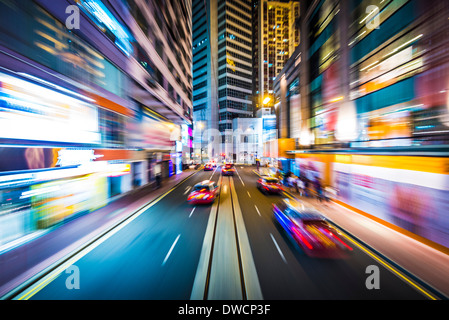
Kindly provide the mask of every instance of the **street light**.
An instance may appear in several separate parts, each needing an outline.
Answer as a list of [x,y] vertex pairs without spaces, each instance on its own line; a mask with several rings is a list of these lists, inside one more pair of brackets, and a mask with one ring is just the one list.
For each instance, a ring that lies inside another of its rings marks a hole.
[[267,105],[271,100],[271,98],[270,97],[266,97],[263,101],[263,105]]

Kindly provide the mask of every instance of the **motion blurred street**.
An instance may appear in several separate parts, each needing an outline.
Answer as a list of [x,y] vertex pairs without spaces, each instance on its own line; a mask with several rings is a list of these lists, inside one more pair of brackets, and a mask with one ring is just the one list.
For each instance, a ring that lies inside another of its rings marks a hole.
[[0,299],[5,300],[157,300],[194,301],[327,300],[446,300],[449,296],[449,78],[449,2],[433,0],[53,0],[0,0]]

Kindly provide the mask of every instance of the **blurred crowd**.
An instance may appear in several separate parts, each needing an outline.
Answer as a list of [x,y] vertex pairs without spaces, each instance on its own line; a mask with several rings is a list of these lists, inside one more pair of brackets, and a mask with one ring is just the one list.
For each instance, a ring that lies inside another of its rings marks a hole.
[[312,179],[307,176],[307,174],[303,173],[297,176],[290,171],[285,172],[279,169],[277,169],[274,175],[284,186],[288,188],[290,192],[299,194],[301,196],[318,199],[321,202],[328,202],[332,196],[336,191],[330,186],[324,185],[321,178],[314,175]]

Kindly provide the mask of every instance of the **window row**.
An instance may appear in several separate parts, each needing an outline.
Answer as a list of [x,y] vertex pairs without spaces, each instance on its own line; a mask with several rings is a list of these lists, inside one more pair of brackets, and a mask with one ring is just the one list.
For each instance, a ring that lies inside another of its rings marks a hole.
[[249,55],[252,55],[252,51],[247,49],[244,49],[243,47],[236,45],[238,44],[233,43],[230,41],[224,41],[218,45],[218,51],[221,51],[219,50],[226,47],[230,47],[238,50],[239,51]]
[[[235,61],[232,61],[235,67],[243,69],[248,71],[252,71],[252,67]],[[228,62],[225,56],[225,55],[220,56],[219,54],[219,59],[222,58],[218,63],[219,68],[223,66],[227,65]]]
[[196,101],[207,97],[207,91],[204,92],[193,97],[193,101]]
[[219,87],[223,86],[224,85],[229,85],[237,87],[244,89],[251,90],[252,88],[252,83],[251,83],[233,78],[231,77],[224,77],[220,79],[219,80]]
[[250,101],[252,97],[252,95],[247,93],[232,89],[226,88],[225,89],[219,90],[219,98],[228,97],[232,97]]
[[218,71],[219,76],[224,74],[226,73],[239,76],[247,79],[252,80],[252,75],[234,69],[234,70],[230,68],[223,68]]
[[197,84],[193,87],[193,90],[197,90],[207,86],[207,80],[206,80],[202,82]]
[[239,110],[250,111],[252,107],[250,103],[246,103],[230,100],[221,100],[223,101],[219,101],[219,109],[223,109],[230,108]]

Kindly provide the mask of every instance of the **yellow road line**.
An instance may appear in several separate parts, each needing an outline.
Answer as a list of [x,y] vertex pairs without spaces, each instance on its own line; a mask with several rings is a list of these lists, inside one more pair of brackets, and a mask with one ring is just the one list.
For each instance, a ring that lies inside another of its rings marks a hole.
[[387,262],[365,247],[347,235],[341,229],[337,228],[341,235],[364,252],[377,261],[396,275],[413,287],[432,300],[439,300],[418,284],[409,278],[398,270],[392,266]]
[[333,202],[347,210],[352,211],[363,216],[368,218],[388,228],[405,235],[406,236],[424,244],[449,256],[449,248],[443,246],[428,239],[413,233],[405,229],[398,227],[398,226],[381,219],[377,217],[345,203],[336,199],[332,199]]
[[[389,270],[427,297],[432,300],[438,300],[438,298],[433,295],[402,273],[387,262],[354,240],[338,228],[340,232],[345,238],[371,257],[380,263]],[[292,196],[287,192],[283,194],[293,200],[298,200]],[[252,171],[259,176],[261,175],[254,170]]]
[[176,185],[155,200],[139,209],[134,213],[117,225],[106,231],[91,243],[66,262],[48,274],[17,297],[13,298],[15,300],[28,300],[40,291],[59,276],[63,271],[86,255],[102,243],[111,237],[143,213],[156,204],[173,191],[180,185],[195,175],[199,170],[184,179]]
[[297,199],[292,196],[286,192],[285,191],[283,192],[285,196],[289,197],[291,199],[296,201]]
[[16,299],[19,300],[27,300],[33,296],[37,293],[49,283],[53,281],[59,274],[59,273],[51,277],[49,277],[44,281],[36,285],[27,293],[26,293],[18,298]]
[[[423,294],[432,300],[438,300],[438,298],[434,296],[415,282],[402,273],[387,262],[378,256],[370,250],[359,243],[353,239],[340,229],[336,227],[342,236],[355,245],[364,252],[377,261],[396,275]],[[286,192],[284,192],[284,196],[285,195],[293,200],[297,199]]]
[[253,170],[254,173],[260,177],[262,176],[257,172],[255,171],[257,170]]

